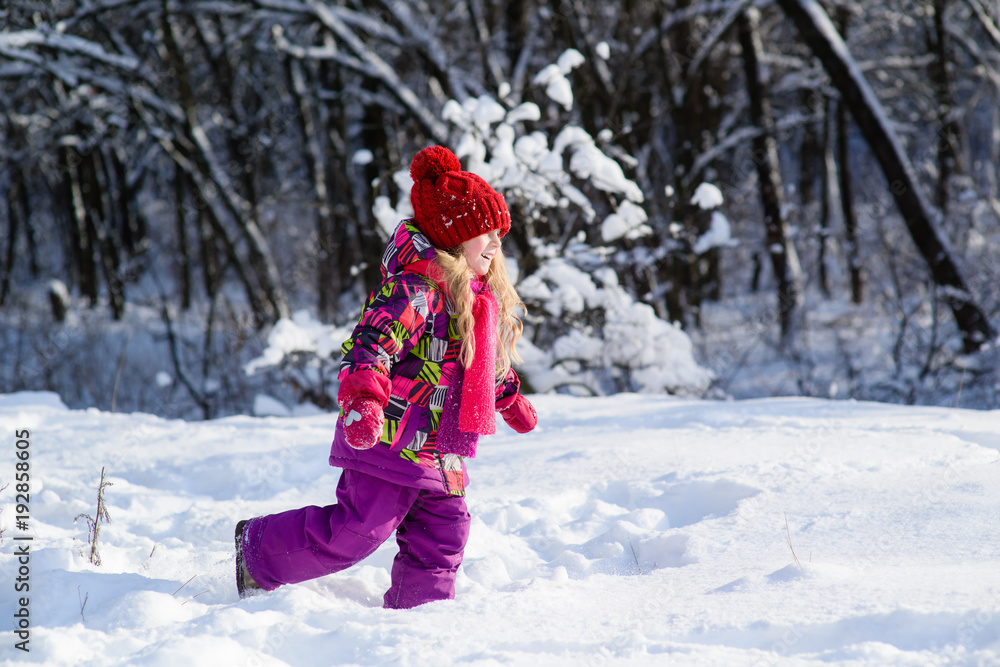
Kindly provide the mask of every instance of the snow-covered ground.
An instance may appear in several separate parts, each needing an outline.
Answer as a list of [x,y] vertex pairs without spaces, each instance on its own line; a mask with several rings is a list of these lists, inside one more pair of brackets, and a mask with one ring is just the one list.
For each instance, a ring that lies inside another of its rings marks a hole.
[[[991,665],[1000,664],[1000,413],[794,398],[720,402],[631,395],[596,398],[535,396],[541,423],[534,433],[520,437],[501,424],[500,434],[481,444],[467,499],[475,521],[455,599],[403,612],[379,608],[395,544],[387,543],[369,560],[343,573],[240,601],[233,585],[232,532],[238,518],[310,504],[325,504],[332,496],[338,473],[325,464],[335,417],[229,418],[206,422],[170,421],[148,415],[66,410],[53,394],[0,395],[0,424],[4,437],[0,586],[4,624],[0,656],[7,664],[88,665],[555,665]],[[30,534],[30,654],[15,649],[17,547]],[[30,532],[19,531],[14,523],[15,431],[30,431]],[[73,517],[95,513],[101,466],[114,484],[105,490],[110,522],[99,533],[100,567],[87,561],[86,522]]]

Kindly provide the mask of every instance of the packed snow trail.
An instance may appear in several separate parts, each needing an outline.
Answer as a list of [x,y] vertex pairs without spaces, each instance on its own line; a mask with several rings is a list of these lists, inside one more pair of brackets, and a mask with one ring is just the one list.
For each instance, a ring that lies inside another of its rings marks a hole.
[[[474,523],[455,599],[400,613],[379,608],[395,546],[391,539],[366,561],[342,573],[239,601],[233,579],[232,526],[242,517],[331,501],[339,472],[325,465],[335,417],[229,418],[208,422],[169,421],[149,415],[67,410],[53,394],[0,395],[0,416],[8,453],[0,484],[9,484],[15,472],[15,431],[30,431],[31,498],[29,531],[16,527],[13,484],[3,492],[0,575],[6,624],[0,658],[6,664],[85,665],[328,665],[333,664],[732,665],[977,665],[1000,664],[1000,417],[999,413],[801,399],[711,402],[633,395],[593,398],[532,396],[540,415],[538,430],[520,438],[499,423],[499,435],[485,440],[470,467],[469,504]],[[16,536],[30,536],[30,653],[16,649]],[[100,528],[100,567],[89,563],[85,514],[94,515],[102,465],[113,485],[104,491],[111,522]]]

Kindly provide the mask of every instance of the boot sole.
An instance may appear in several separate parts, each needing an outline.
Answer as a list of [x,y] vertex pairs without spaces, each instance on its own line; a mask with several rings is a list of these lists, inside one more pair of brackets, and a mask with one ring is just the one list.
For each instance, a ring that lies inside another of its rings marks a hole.
[[242,545],[242,540],[243,529],[247,521],[243,519],[237,523],[235,531],[235,549],[236,555],[235,559],[236,577],[236,584],[239,597],[243,599],[249,596],[249,592],[244,585],[244,576],[245,566]]

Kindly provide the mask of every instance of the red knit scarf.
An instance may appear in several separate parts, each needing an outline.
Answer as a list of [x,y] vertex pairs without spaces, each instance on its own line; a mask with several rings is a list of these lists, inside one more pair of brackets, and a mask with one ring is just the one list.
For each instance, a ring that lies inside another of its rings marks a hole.
[[465,369],[459,418],[459,427],[461,431],[483,434],[495,434],[496,357],[498,322],[498,305],[496,299],[484,284],[476,296],[473,308],[474,325],[472,334],[476,343],[472,362]]

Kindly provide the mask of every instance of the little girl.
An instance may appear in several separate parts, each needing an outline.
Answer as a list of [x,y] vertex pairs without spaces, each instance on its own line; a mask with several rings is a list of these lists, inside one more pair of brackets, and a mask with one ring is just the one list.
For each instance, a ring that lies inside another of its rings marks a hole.
[[338,400],[341,408],[329,462],[344,469],[336,490],[337,504],[322,507],[312,506],[239,522],[236,529],[236,579],[240,597],[257,588],[269,590],[343,570],[371,554],[395,530],[399,549],[391,570],[391,585],[383,600],[386,608],[408,608],[434,600],[453,599],[455,578],[469,533],[470,518],[463,498],[468,480],[464,459],[475,455],[479,435],[495,433],[495,410],[521,434],[533,429],[537,420],[534,408],[519,391],[519,378],[511,367],[522,324],[513,311],[522,304],[508,278],[500,244],[512,220],[503,197],[477,175],[462,171],[457,157],[444,147],[432,146],[418,153],[411,164],[413,218],[399,224],[382,257],[383,282],[372,292],[350,339],[344,342]]

